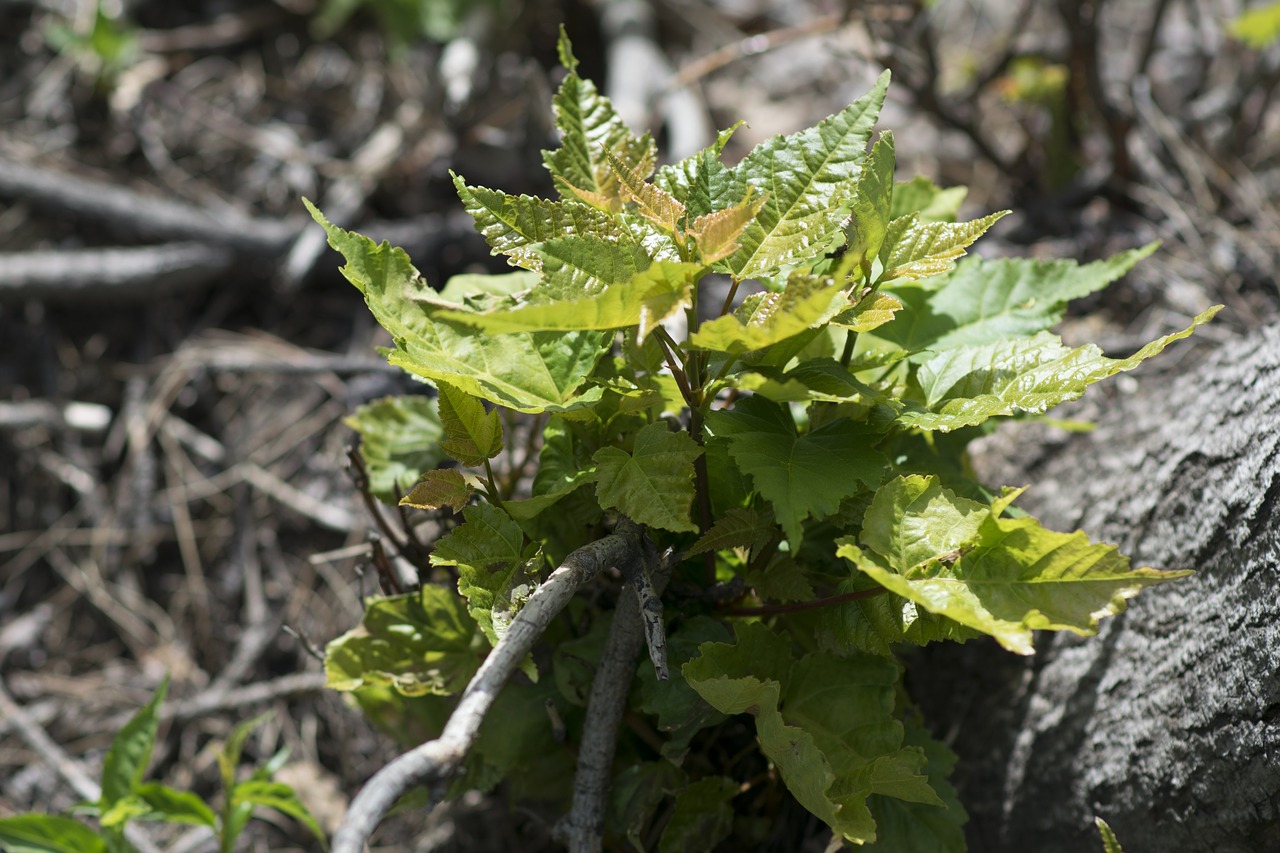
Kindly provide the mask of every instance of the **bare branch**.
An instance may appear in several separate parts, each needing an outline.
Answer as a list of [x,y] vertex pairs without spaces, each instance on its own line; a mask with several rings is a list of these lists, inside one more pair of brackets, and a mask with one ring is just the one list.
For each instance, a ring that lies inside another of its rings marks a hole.
[[538,587],[468,685],[439,738],[419,746],[395,759],[373,776],[355,798],[333,839],[333,853],[359,853],[385,814],[400,796],[416,785],[444,780],[454,773],[466,757],[494,700],[556,615],[566,606],[578,589],[608,567],[621,567],[641,558],[641,528],[624,517],[610,535],[577,549]]
[[[655,603],[665,586],[677,561],[669,551],[661,559],[644,561],[645,565],[636,567],[635,574],[640,583],[629,582],[618,602],[613,622],[595,674],[587,706],[588,710],[579,745],[573,804],[570,811],[554,830],[558,840],[567,845],[572,853],[595,853],[601,849],[604,810],[612,771],[618,733],[641,645],[647,642],[652,656],[657,657],[656,644],[650,624],[655,612],[646,606],[646,598]],[[662,670],[665,670],[665,636],[659,602],[656,616],[661,646]]]

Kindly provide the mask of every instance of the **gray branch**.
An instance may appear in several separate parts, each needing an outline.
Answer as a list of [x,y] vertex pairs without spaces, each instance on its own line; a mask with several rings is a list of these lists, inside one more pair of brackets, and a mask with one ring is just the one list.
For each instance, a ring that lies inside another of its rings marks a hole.
[[333,839],[333,853],[360,853],[380,821],[399,797],[416,785],[445,780],[457,770],[477,738],[479,728],[498,694],[553,619],[568,604],[577,590],[607,568],[625,566],[640,558],[642,545],[640,527],[623,518],[612,534],[576,550],[540,585],[512,622],[506,635],[488,656],[467,687],[439,737],[405,753],[377,772],[356,796]]

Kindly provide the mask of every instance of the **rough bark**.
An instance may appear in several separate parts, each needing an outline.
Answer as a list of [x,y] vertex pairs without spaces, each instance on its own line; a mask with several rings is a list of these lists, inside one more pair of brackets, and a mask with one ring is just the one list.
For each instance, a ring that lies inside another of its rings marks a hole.
[[1045,442],[1045,431],[1017,429],[1000,440],[1018,458],[988,472],[1007,484],[1035,484],[1020,503],[1053,528],[1083,528],[1094,537],[1119,544],[1140,565],[1196,569],[1196,576],[1147,591],[1092,639],[1042,635],[1033,659],[1021,659],[984,644],[927,650],[911,675],[928,715],[961,756],[958,782],[971,816],[970,850],[1063,853],[1102,849],[1091,821],[1096,814],[1109,821],[1127,851],[1212,851],[1222,853],[1280,850],[1280,489],[1280,327],[1271,327],[1224,346],[1197,366],[1179,365],[1175,375],[1147,375],[1134,392],[1105,404],[1095,432]]

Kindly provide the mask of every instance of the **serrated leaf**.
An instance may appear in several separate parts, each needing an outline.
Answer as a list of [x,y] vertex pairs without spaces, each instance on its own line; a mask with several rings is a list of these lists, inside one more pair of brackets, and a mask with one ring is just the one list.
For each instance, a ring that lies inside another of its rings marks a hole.
[[24,814],[0,818],[0,847],[11,853],[106,853],[106,844],[99,835],[87,826],[71,818],[45,814]]
[[1159,244],[1154,244],[1121,253],[1106,260],[1083,265],[1069,260],[1000,259],[965,258],[951,272],[924,284],[892,288],[891,292],[905,304],[896,322],[876,332],[876,336],[916,353],[925,350],[936,352],[961,346],[990,344],[1047,330],[1062,319],[1069,301],[1100,290],[1129,271],[1140,260],[1150,254]]
[[[865,148],[888,87],[889,73],[883,73],[869,94],[813,127],[785,137],[777,136],[755,147],[732,172],[739,187],[750,185],[769,194],[760,212],[739,237],[740,248],[724,262],[724,268],[739,280],[775,274],[780,267],[821,255],[841,236],[845,213],[840,211],[843,188],[857,177],[866,154]],[[746,193],[737,192],[735,202]]]
[[574,188],[593,194],[615,211],[621,204],[621,186],[616,172],[609,167],[604,151],[612,152],[622,163],[643,174],[648,174],[656,158],[656,147],[651,136],[636,137],[625,125],[608,99],[600,94],[594,83],[578,76],[575,68],[569,66],[569,73],[562,82],[553,100],[555,122],[562,135],[560,147],[553,151],[543,151],[543,162],[553,177],[562,196],[568,199],[576,197]]
[[662,833],[659,845],[659,853],[683,853],[696,850],[712,850],[720,842],[729,836],[733,829],[734,813],[731,801],[739,793],[740,785],[733,779],[720,776],[709,776],[692,783],[676,793],[673,813]]
[[431,564],[439,566],[456,566],[458,570],[458,591],[466,599],[468,611],[494,645],[505,635],[507,627],[537,586],[538,557],[528,561],[524,551],[524,534],[518,523],[502,510],[489,504],[468,506],[464,512],[464,523],[439,540],[431,556]]
[[756,396],[739,400],[732,410],[710,412],[706,422],[715,435],[728,440],[730,454],[738,467],[751,477],[755,489],[770,503],[794,551],[800,547],[803,535],[802,522],[809,517],[821,518],[838,510],[840,501],[866,486],[877,485],[888,460],[873,447],[880,438],[868,426],[840,419],[805,434],[799,434],[788,409]]
[[834,279],[812,275],[797,271],[790,275],[786,288],[782,292],[753,294],[745,299],[737,311],[701,324],[689,340],[690,345],[696,348],[729,353],[739,353],[761,349],[804,332],[812,326],[828,320],[847,304],[841,291]]
[[104,760],[99,807],[104,814],[117,802],[125,799],[141,785],[143,776],[150,761],[159,724],[159,709],[167,693],[169,681],[167,675],[161,682],[152,698],[127,722],[115,736]]
[[439,382],[439,415],[445,433],[439,446],[454,459],[466,466],[477,466],[500,453],[504,448],[502,428],[497,410],[486,411],[483,403],[478,399],[445,382]]
[[675,532],[695,532],[698,528],[691,522],[690,509],[694,495],[693,462],[703,451],[686,432],[670,432],[663,421],[641,428],[636,434],[631,454],[617,447],[605,447],[594,453],[593,460],[597,467],[595,475],[597,495],[602,507],[615,508],[638,523]]
[[703,268],[696,264],[661,261],[632,276],[627,281],[597,290],[590,296],[509,307],[481,314],[447,311],[441,315],[492,334],[537,331],[603,330],[637,326],[641,342],[661,322],[689,305],[694,281]]
[[738,238],[759,213],[767,199],[766,195],[756,195],[753,187],[749,185],[746,197],[736,205],[698,216],[691,224],[688,232],[695,240],[701,262],[710,265],[728,257],[740,248]]
[[903,730],[892,714],[898,673],[895,663],[861,654],[843,660],[813,653],[791,663],[790,642],[757,622],[736,625],[737,644],[704,644],[701,656],[681,668],[687,680],[714,708],[728,714],[748,712],[755,716],[761,750],[777,767],[792,794],[804,806],[845,838],[860,844],[876,839],[876,830],[866,799],[876,792],[920,802],[940,802],[921,774],[925,760],[922,750],[902,747]]
[[977,540],[981,526],[990,514],[989,506],[956,495],[943,487],[936,476],[908,475],[894,478],[877,490],[865,514],[859,539],[863,547],[875,551],[896,571],[909,577],[931,568],[939,560],[955,561],[963,550]]
[[991,417],[1011,415],[1019,411],[1039,414],[1060,403],[1079,398],[1089,385],[1120,372],[1130,370],[1171,343],[1184,338],[1215,315],[1222,306],[1216,306],[1197,316],[1189,327],[1153,341],[1126,359],[1107,359],[1094,343],[1072,349],[1065,347],[1057,336],[1044,331],[1031,337],[977,346],[964,346],[938,353],[921,366],[916,376],[925,397],[925,409],[909,408],[898,415],[901,422],[922,429],[947,431],[984,422]]
[[460,307],[483,311],[486,304],[503,302],[505,297],[520,294],[533,288],[540,282],[541,276],[534,272],[521,270],[503,274],[462,273],[451,276],[437,296],[429,301],[449,307]]
[[745,191],[735,182],[732,170],[720,161],[720,156],[731,135],[744,123],[740,121],[730,128],[719,132],[716,142],[682,161],[659,168],[654,177],[654,184],[670,193],[684,203],[689,218],[695,220],[712,212],[730,207],[743,201]]
[[[955,561],[932,561],[927,571],[905,576],[889,565],[886,557],[852,547],[851,540],[841,540],[837,553],[881,585],[928,610],[995,637],[1003,647],[1020,654],[1032,654],[1033,629],[1066,630],[1085,636],[1096,634],[1098,619],[1124,610],[1126,600],[1148,586],[1182,577],[1190,572],[1164,572],[1149,568],[1130,569],[1128,560],[1114,546],[1092,543],[1082,531],[1067,534],[1047,530],[1032,518],[1004,519],[998,515],[1009,500],[997,499],[979,526],[978,537]],[[947,499],[943,489],[925,509],[934,517],[933,525],[945,525],[948,513],[938,506]],[[969,503],[956,497],[957,513],[964,515]],[[924,521],[912,521],[917,530],[928,526]],[[949,533],[934,534],[947,539]]]
[[426,510],[434,510],[450,506],[455,512],[461,511],[467,504],[475,490],[457,469],[436,469],[425,473],[406,496],[401,499],[400,504]]
[[921,726],[908,723],[905,730],[904,744],[922,749],[927,759],[926,770],[930,786],[938,795],[942,805],[909,802],[875,794],[867,801],[877,825],[877,841],[863,848],[869,853],[918,853],[925,850],[938,853],[963,853],[967,849],[963,829],[968,817],[949,778],[958,758],[946,746],[929,735]]
[[369,600],[361,625],[330,642],[326,647],[325,666],[327,687],[342,691],[352,691],[368,685],[391,687],[405,696],[419,696],[424,694],[451,695],[463,689],[479,666],[480,658],[473,641],[477,634],[477,626],[467,612],[463,600],[450,589],[428,584],[415,593]]
[[370,492],[381,501],[389,503],[414,484],[422,473],[435,468],[446,457],[438,445],[443,433],[435,400],[429,397],[404,395],[384,398],[360,407],[343,422],[361,435],[360,453],[368,475]]
[[433,316],[444,309],[430,303],[433,295],[403,251],[332,226],[314,206],[306,202],[314,218],[326,229],[330,244],[348,260],[341,272],[362,292],[377,321],[392,334],[395,345],[387,360],[426,380],[449,382],[465,392],[523,412],[562,411],[599,400],[600,388],[582,388],[585,379],[612,341],[608,333],[526,333],[496,336],[475,335],[471,329]]
[[610,286],[626,284],[651,265],[651,260],[642,247],[629,237],[621,240],[612,240],[591,235],[556,238],[542,244],[538,250],[543,259],[544,283],[530,295],[529,302],[574,301],[598,294]]
[[668,233],[674,233],[685,215],[685,207],[673,196],[661,188],[647,182],[647,175],[641,174],[617,157],[613,152],[606,149],[603,153],[606,161],[616,174],[622,185],[622,201],[634,203],[637,213],[655,224]]
[[613,218],[606,213],[574,200],[554,201],[523,195],[515,196],[483,187],[467,185],[461,177],[451,173],[457,192],[467,211],[475,221],[476,227],[492,248],[492,255],[506,255],[512,264],[533,271],[540,271],[544,263],[537,249],[543,242],[560,237],[589,234],[603,236],[619,234],[618,227]]
[[859,380],[852,371],[831,358],[815,358],[801,362],[784,375],[783,379],[802,384],[807,390],[802,399],[829,402],[847,402],[858,401],[881,404],[896,410],[903,408],[900,401]]
[[870,279],[872,261],[877,257],[884,242],[891,218],[891,205],[894,186],[895,151],[892,132],[885,131],[873,146],[857,180],[851,205],[851,218],[846,231],[845,257],[850,265],[862,271],[864,279]]
[[722,515],[685,553],[685,557],[692,557],[708,551],[716,551],[734,548],[746,548],[755,549],[762,546],[771,538],[777,524],[769,512],[762,513],[752,509],[734,508]]
[[875,291],[865,296],[854,306],[840,313],[831,320],[832,324],[856,333],[867,332],[880,327],[895,319],[895,314],[903,309],[903,302],[896,296],[889,293]]
[[917,176],[908,181],[895,183],[890,213],[890,221],[917,212],[920,222],[955,222],[960,207],[968,193],[968,188],[961,186],[942,189],[927,177]]
[[878,280],[883,282],[901,278],[920,279],[946,272],[954,268],[956,259],[965,254],[965,249],[1009,211],[1000,211],[977,220],[961,223],[920,221],[918,214],[912,214],[890,222],[879,255],[883,270]]

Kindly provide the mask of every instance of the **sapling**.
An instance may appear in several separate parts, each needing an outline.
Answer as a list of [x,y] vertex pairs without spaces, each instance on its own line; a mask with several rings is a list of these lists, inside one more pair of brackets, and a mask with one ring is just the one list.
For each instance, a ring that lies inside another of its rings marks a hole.
[[[632,133],[578,67],[563,36],[559,55],[567,72],[553,102],[561,145],[543,156],[559,197],[515,196],[453,176],[460,199],[493,249],[515,268],[506,274],[454,276],[438,290],[420,277],[403,251],[336,227],[310,206],[376,318],[393,337],[387,359],[433,387],[434,394],[383,401],[356,414],[371,471],[402,504],[434,515],[443,527],[413,593],[369,600],[363,624],[328,646],[328,678],[413,749],[376,776],[354,802],[334,849],[356,852],[394,800],[418,782],[449,793],[506,782],[506,793],[568,815],[555,832],[574,849],[599,849],[602,834],[634,849],[703,850],[729,838],[735,850],[760,848],[791,801],[810,811],[843,841],[906,850],[963,850],[964,810],[947,778],[955,757],[930,734],[902,688],[899,647],[988,636],[1013,653],[1031,654],[1037,629],[1089,634],[1142,589],[1187,574],[1134,567],[1114,547],[1045,528],[1013,506],[1023,488],[991,489],[972,478],[964,448],[999,418],[1033,418],[1190,335],[1216,308],[1125,358],[1107,358],[1097,346],[1067,347],[1052,330],[1071,300],[1104,288],[1155,248],[1149,245],[1097,262],[965,258],[966,249],[1004,214],[957,222],[962,193],[920,179],[896,182],[894,137],[886,130],[869,146],[889,75],[853,104],[805,131],[764,141],[732,167],[720,157],[735,128],[684,162],[659,166],[653,137]],[[635,666],[638,641],[608,640],[613,603],[620,602],[618,635],[644,630],[651,658]],[[593,720],[610,722],[602,763]],[[699,293],[715,285],[724,295],[710,311]],[[590,740],[592,756],[575,763],[574,745]]]

